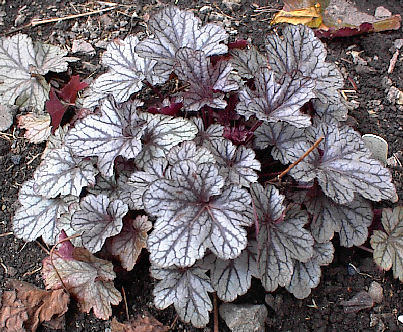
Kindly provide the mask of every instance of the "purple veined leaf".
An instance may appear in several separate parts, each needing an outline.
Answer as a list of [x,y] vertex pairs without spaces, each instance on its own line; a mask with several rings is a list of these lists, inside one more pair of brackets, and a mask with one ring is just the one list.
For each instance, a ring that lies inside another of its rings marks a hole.
[[205,128],[204,124],[202,119],[198,117],[193,117],[190,119],[194,125],[197,127],[198,131],[197,135],[194,140],[195,141],[197,145],[204,145],[206,141],[207,142],[216,139],[222,139],[224,130],[224,126],[217,124],[213,124]]
[[270,35],[267,39],[266,49],[268,53],[268,59],[270,67],[280,79],[286,73],[303,77],[311,79],[314,83],[314,91],[317,98],[329,104],[333,104],[339,100],[339,94],[338,89],[343,88],[343,79],[342,75],[335,65],[330,63],[325,62],[327,54],[326,50],[323,44],[314,34],[312,30],[303,25],[289,25],[284,28],[282,38],[277,35]]
[[320,266],[327,265],[333,261],[334,248],[331,242],[330,242],[320,244],[316,243],[313,248],[314,252],[312,258],[308,261],[304,263],[299,261],[295,262],[293,274],[290,283],[285,287],[289,292],[293,294],[296,298],[301,299],[308,297],[311,292],[311,289],[317,287],[320,281],[321,271]]
[[239,76],[246,79],[250,79],[255,77],[263,68],[268,68],[268,62],[266,58],[253,46],[249,47],[251,48],[245,50],[235,49],[231,50],[230,53],[231,57],[230,62],[232,66]]
[[98,172],[94,167],[92,161],[73,156],[73,155],[70,149],[64,146],[64,147],[50,151],[34,173],[34,191],[39,195],[49,198],[54,198],[60,194],[64,196],[69,195],[79,196],[83,187],[87,186],[91,186],[95,184],[95,176]]
[[202,107],[206,105],[215,108],[224,109],[228,103],[224,99],[224,92],[227,92],[238,89],[238,84],[229,77],[232,70],[231,64],[225,61],[219,61],[214,68],[203,51],[199,51],[188,48],[181,48],[176,54],[176,64],[174,68],[175,72],[181,80],[185,81],[190,85],[187,91],[179,93],[178,101],[182,102],[186,111],[197,111]]
[[210,272],[211,284],[220,299],[226,302],[232,302],[239,296],[244,294],[250,289],[252,276],[258,277],[256,259],[257,261],[257,247],[254,241],[250,241],[248,245],[236,259],[224,260],[218,258],[211,254],[205,258],[206,264],[202,265],[210,268]]
[[112,314],[111,304],[116,305],[123,299],[120,293],[114,286],[113,281],[116,276],[113,270],[113,266],[111,262],[96,257],[83,248],[73,248],[72,257],[64,258],[56,249],[52,260],[47,256],[43,261],[42,273],[46,289],[59,289],[63,288],[76,298],[80,306],[81,311],[89,313],[92,308],[95,316],[101,319],[107,320]]
[[36,194],[33,187],[35,182],[31,179],[23,184],[20,190],[19,197],[19,201],[22,206],[18,208],[12,220],[13,226],[13,232],[16,237],[28,242],[36,240],[41,235],[45,243],[53,244],[58,235],[60,230],[57,226],[57,220],[65,213],[69,211],[69,206],[73,203],[70,198],[71,197],[49,199]]
[[95,195],[99,195],[102,194],[108,196],[112,200],[120,200],[124,203],[128,205],[129,209],[137,209],[137,205],[135,201],[132,200],[132,192],[133,188],[128,184],[129,175],[124,172],[119,172],[119,176],[116,178],[115,176],[109,177],[105,177],[100,174],[96,177],[96,182],[95,186],[87,188],[87,191]]
[[245,190],[236,186],[224,187],[224,179],[219,175],[219,171],[216,165],[207,163],[198,165],[190,160],[186,160],[173,165],[171,172],[172,179],[163,179],[154,181],[144,195],[143,200],[146,211],[157,218],[153,230],[148,239],[148,247],[152,263],[162,267],[173,265],[184,267],[193,265],[197,259],[201,259],[204,255],[206,249],[210,248],[217,256],[223,259],[231,259],[237,257],[247,245],[246,231],[241,227],[250,225],[253,221],[250,205],[251,201],[249,193]]
[[295,264],[294,260],[298,260],[302,262],[306,262],[313,256],[313,247],[314,241],[309,231],[303,227],[308,221],[308,216],[306,212],[293,207],[284,213],[284,207],[282,204],[284,198],[274,186],[268,185],[264,188],[259,184],[251,184],[251,193],[255,206],[259,224],[259,232],[257,236],[258,258],[257,257],[258,274],[266,291],[273,291],[279,286],[285,286],[289,284]]
[[339,121],[347,121],[348,109],[344,102],[342,101],[341,97],[339,97],[339,101],[330,103],[328,104],[324,103],[319,99],[313,99],[312,102],[314,108],[317,115],[322,118],[326,117],[327,118],[333,118]]
[[255,171],[260,171],[261,167],[260,163],[256,158],[255,152],[251,149],[241,146],[237,147],[229,140],[222,138],[222,139],[213,140],[206,145],[215,157],[220,168],[220,173],[227,181],[229,183],[247,187],[252,183],[257,182],[258,176]]
[[197,164],[208,163],[216,163],[216,160],[211,152],[207,148],[203,147],[198,147],[194,141],[185,141],[179,146],[173,148],[168,152],[167,158],[170,164],[173,165],[184,160],[191,160]]
[[153,291],[155,308],[162,310],[173,304],[181,320],[187,323],[192,323],[194,327],[201,328],[206,326],[209,321],[209,313],[213,307],[208,292],[214,292],[210,282],[209,277],[205,274],[206,270],[201,268],[196,265],[187,269],[173,267],[163,268],[151,265],[151,273],[152,277],[159,280]]
[[33,107],[38,111],[42,111],[46,100],[48,99],[50,88],[44,77],[44,75],[50,71],[57,72],[63,72],[67,70],[68,65],[68,61],[75,61],[78,59],[66,57],[67,51],[63,50],[57,46],[39,43],[33,43],[29,36],[21,34],[17,34],[11,37],[4,37],[0,39],[0,100],[2,104],[14,105],[15,101],[19,107]]
[[127,181],[127,184],[129,188],[131,201],[133,202],[133,209],[139,210],[144,209],[143,198],[144,193],[149,187],[151,183],[157,180],[165,178],[165,173],[167,169],[168,165],[166,158],[156,158],[149,161],[144,164],[143,171],[137,171],[133,172]]
[[285,122],[278,122],[276,123],[263,123],[255,132],[255,139],[254,143],[257,148],[262,149],[272,146],[271,153],[274,159],[279,160],[281,163],[286,164],[294,162],[306,151],[310,148],[306,138],[304,130],[300,128],[297,128]]
[[102,247],[106,239],[117,234],[121,231],[123,224],[122,220],[128,211],[128,206],[119,200],[112,201],[106,196],[101,194],[97,196],[93,195],[89,195],[83,198],[80,203],[80,210],[76,211],[73,215],[71,224],[72,228],[78,232],[82,233],[82,240],[84,247],[92,253],[98,252]]
[[46,147],[41,156],[41,160],[45,159],[48,154],[54,150],[59,149],[65,146],[65,137],[69,129],[69,125],[66,125],[62,127],[60,126],[56,129],[54,133],[50,135],[46,143]]
[[171,148],[186,140],[191,140],[196,136],[197,132],[196,126],[186,119],[158,114],[153,114],[142,112],[139,115],[140,119],[144,121],[146,125],[142,134],[142,141],[143,145],[141,151],[135,159],[136,165],[140,168],[144,167],[145,163],[161,157],[166,157],[166,156]]
[[310,153],[302,162],[297,165],[290,171],[290,175],[300,182],[305,183],[317,178],[320,186],[325,194],[338,204],[346,204],[354,200],[355,192],[370,200],[377,201],[384,199],[395,201],[397,198],[396,190],[392,182],[390,171],[383,166],[379,161],[372,159],[371,154],[358,134],[350,128],[346,127],[339,128],[336,122],[327,121],[325,123],[317,121],[315,125],[307,130],[307,138],[311,145],[322,135],[325,139],[319,144],[318,148]]
[[208,56],[226,53],[228,49],[226,45],[222,43],[226,41],[228,36],[224,29],[220,26],[211,23],[201,26],[201,21],[190,12],[181,10],[176,7],[168,6],[152,16],[148,22],[148,26],[153,37],[150,37],[142,41],[137,45],[136,50],[141,57],[157,60],[157,64],[154,69],[154,75],[156,75],[161,79],[167,79],[172,71],[175,60],[176,52],[180,49],[184,47],[190,48],[194,50],[202,51]]
[[142,249],[146,247],[147,233],[152,227],[152,223],[149,221],[147,216],[138,216],[134,219],[124,220],[122,231],[111,239],[111,251],[114,256],[118,256],[123,268],[124,268],[128,271],[132,270],[140,254]]
[[393,269],[393,276],[403,282],[403,210],[403,206],[398,206],[393,209],[387,208],[383,209],[382,214],[382,222],[385,232],[379,230],[375,230],[370,241],[371,245],[374,250],[373,257],[376,264],[385,270]]
[[239,97],[240,101],[236,109],[239,114],[244,115],[247,119],[251,116],[255,116],[260,120],[267,122],[273,122],[284,121],[297,127],[306,127],[311,126],[310,117],[300,112],[300,108],[307,102],[315,96],[313,90],[314,84],[312,80],[308,78],[296,78],[286,75],[282,77],[282,83],[280,84],[275,81],[275,76],[274,72],[267,69],[262,69],[256,76],[255,80],[256,90],[245,87],[240,91]]
[[142,145],[140,139],[145,127],[145,122],[141,119],[139,119],[136,108],[142,104],[138,101],[129,102],[119,106],[114,101],[111,97],[103,101],[101,108],[101,115],[95,114],[86,117],[72,128],[66,136],[66,145],[71,148],[75,155],[83,157],[88,157],[95,156],[99,158],[97,164],[101,174],[105,176],[112,176],[114,173],[114,161],[116,157],[122,156],[128,159],[134,158],[140,153]]
[[372,224],[373,215],[372,208],[368,201],[358,195],[355,196],[354,200],[344,205],[337,204],[320,191],[316,190],[305,195],[302,201],[306,206],[308,211],[313,217],[310,227],[312,235],[317,242],[321,243],[325,243],[329,241],[333,238],[334,232],[338,232],[340,237],[340,243],[342,246],[349,247],[362,245],[367,239],[368,235],[368,227]]
[[91,93],[87,98],[84,98],[83,105],[87,108],[97,106],[99,99],[103,98],[110,94],[112,94],[117,103],[122,103],[127,101],[134,92],[140,91],[143,86],[143,80],[148,80],[152,85],[163,83],[163,80],[159,79],[158,76],[154,75],[152,70],[156,63],[156,61],[140,57],[136,52],[135,49],[139,41],[136,36],[127,36],[124,40],[116,39],[109,44],[106,51],[102,57],[102,63],[109,68],[108,72],[99,76],[90,87]]

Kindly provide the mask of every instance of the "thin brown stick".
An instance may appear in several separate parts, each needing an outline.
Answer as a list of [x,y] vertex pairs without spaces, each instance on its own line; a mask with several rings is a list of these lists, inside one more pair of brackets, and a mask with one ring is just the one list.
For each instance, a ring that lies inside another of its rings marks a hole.
[[214,293],[213,296],[214,315],[214,332],[219,332],[218,315],[217,297],[216,293]]
[[35,242],[36,242],[47,255],[50,255],[50,251],[43,246],[40,242],[36,240]]
[[129,321],[129,315],[127,301],[126,294],[123,286],[122,285],[122,290],[123,298],[125,306],[125,310],[126,316],[127,321]]
[[277,176],[278,181],[280,181],[282,177],[286,175],[290,170],[298,164],[312,152],[320,143],[324,138],[324,136],[322,136],[315,142],[313,146],[306,151],[298,160],[293,163],[285,170],[282,173]]
[[391,59],[390,62],[387,73],[390,74],[394,71],[395,66],[398,59],[399,54],[399,50],[396,50]]
[[170,331],[173,331],[173,327],[175,326],[178,319],[178,315],[176,315],[172,323],[169,328]]
[[13,232],[8,232],[0,234],[0,237],[8,236],[9,235],[13,235]]
[[362,245],[356,247],[359,248],[372,254],[373,254],[374,250],[366,247]]

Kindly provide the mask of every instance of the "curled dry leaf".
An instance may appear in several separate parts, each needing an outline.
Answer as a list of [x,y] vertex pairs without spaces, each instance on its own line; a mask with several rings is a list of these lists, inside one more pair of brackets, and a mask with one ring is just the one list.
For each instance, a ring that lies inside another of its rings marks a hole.
[[[62,289],[48,291],[40,289],[29,283],[11,279],[6,282],[6,287],[13,289],[3,293],[0,311],[0,327],[1,331],[8,332],[35,331],[42,322],[48,322],[53,320],[60,322],[59,318],[63,316],[67,311],[70,298],[68,294]],[[57,327],[62,329],[62,326]]]
[[169,331],[169,327],[165,326],[151,315],[151,314],[145,311],[142,315],[138,315],[136,319],[133,319],[128,322],[122,323],[118,322],[115,317],[112,319],[111,326],[111,331],[114,332],[165,332]]
[[52,120],[48,114],[39,115],[34,113],[26,113],[28,114],[18,116],[17,121],[18,127],[26,130],[24,136],[29,142],[37,144],[43,142],[47,140],[51,133],[51,129],[50,125]]

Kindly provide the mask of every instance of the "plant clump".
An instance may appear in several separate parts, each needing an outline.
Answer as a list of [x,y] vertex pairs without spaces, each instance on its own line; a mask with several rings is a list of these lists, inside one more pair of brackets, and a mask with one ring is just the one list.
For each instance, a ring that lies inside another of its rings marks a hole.
[[[56,244],[61,233],[62,244],[44,261],[43,278],[48,289],[65,288],[78,299],[83,311],[88,312],[92,309],[97,317],[107,319],[111,314],[111,306],[119,303],[122,297],[113,284],[115,276],[112,263],[96,257],[101,250],[115,256],[125,270],[132,270],[143,247],[150,252],[151,276],[157,280],[153,294],[155,307],[163,309],[173,304],[181,319],[198,327],[206,326],[213,306],[209,293],[215,292],[220,300],[230,302],[249,291],[252,277],[259,279],[269,293],[282,286],[298,298],[307,297],[320,280],[321,267],[332,262],[334,249],[332,241],[337,232],[342,246],[361,246],[367,239],[373,216],[370,201],[396,200],[397,196],[389,170],[371,156],[359,134],[345,124],[347,109],[338,91],[343,85],[342,75],[335,65],[326,61],[326,48],[310,29],[302,25],[285,27],[280,35],[267,36],[264,54],[249,45],[245,49],[228,48],[228,35],[222,26],[210,23],[205,25],[191,13],[169,6],[152,16],[148,23],[151,37],[141,40],[135,35],[111,42],[101,60],[109,70],[94,80],[77,103],[77,113],[85,107],[85,115],[76,117],[51,135],[41,163],[31,180],[24,183],[19,194],[20,207],[12,220],[14,235],[28,242],[40,237],[49,245]],[[52,46],[34,46],[25,35],[2,39],[0,59],[13,58],[17,49],[29,46],[41,55],[33,67],[20,60],[26,86],[36,90],[46,71],[66,71],[68,58]],[[385,211],[385,232],[376,232],[371,240],[378,264],[387,270],[394,264],[394,275],[402,279],[401,250],[397,239],[400,211]],[[0,93],[3,101],[42,108],[50,90],[47,85],[41,85],[39,98],[20,102],[27,92],[25,88],[10,97],[9,86],[14,86],[0,67]],[[176,88],[163,95],[159,88],[170,81],[176,82]],[[142,91],[152,86],[158,101],[143,97]],[[284,172],[289,164],[293,164],[291,170]]]

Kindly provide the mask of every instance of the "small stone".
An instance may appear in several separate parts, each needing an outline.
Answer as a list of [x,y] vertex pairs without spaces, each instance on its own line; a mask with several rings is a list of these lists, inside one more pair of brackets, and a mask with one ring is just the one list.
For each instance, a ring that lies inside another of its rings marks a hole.
[[382,6],[380,6],[376,8],[375,13],[375,18],[380,19],[390,17],[392,14],[388,9]]
[[381,303],[383,299],[383,289],[381,285],[378,282],[374,281],[370,284],[370,286],[368,292],[375,303]]
[[391,86],[387,94],[386,99],[392,104],[398,103],[400,95],[400,91],[397,87],[393,86]]
[[113,21],[108,14],[103,14],[99,19],[100,22],[106,30],[107,30],[113,27],[114,26],[114,22]]
[[21,160],[21,155],[17,155],[13,154],[14,155],[11,155],[10,159],[13,164],[15,165],[19,165]]
[[226,303],[221,305],[219,311],[221,316],[224,320],[231,331],[236,332],[265,332],[265,321],[268,314],[267,308],[263,305],[244,305],[228,304]]
[[3,204],[1,207],[1,210],[4,211],[5,211],[7,207],[5,207],[7,206]]
[[397,49],[400,50],[402,48],[403,44],[403,39],[396,39],[394,42],[393,46]]
[[74,40],[72,46],[72,53],[76,53],[80,52],[85,53],[92,55],[95,54],[95,50],[91,44],[86,41],[82,39],[78,40]]
[[398,319],[399,322],[403,324],[403,315],[399,315],[397,319]]
[[372,155],[372,157],[386,164],[387,160],[388,150],[388,144],[382,137],[372,134],[366,134],[362,136],[362,138],[367,147],[370,151]]

